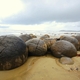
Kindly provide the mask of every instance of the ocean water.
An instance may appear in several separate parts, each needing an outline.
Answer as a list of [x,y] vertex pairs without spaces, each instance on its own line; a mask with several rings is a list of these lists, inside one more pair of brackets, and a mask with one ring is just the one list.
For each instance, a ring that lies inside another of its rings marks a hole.
[[73,35],[80,34],[80,32],[78,31],[59,31],[47,30],[13,30],[9,31],[0,31],[0,36],[3,35],[14,35],[18,36],[22,34],[32,34],[40,36],[41,35],[47,34],[52,35],[57,35],[55,36],[61,35],[65,35],[63,34],[68,35]]

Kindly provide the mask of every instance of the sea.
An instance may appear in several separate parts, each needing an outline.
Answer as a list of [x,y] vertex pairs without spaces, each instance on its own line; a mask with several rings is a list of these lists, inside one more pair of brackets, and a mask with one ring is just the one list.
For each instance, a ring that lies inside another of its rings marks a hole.
[[63,34],[68,35],[75,35],[80,34],[80,31],[76,31],[66,30],[55,31],[51,30],[12,30],[10,31],[0,31],[0,36],[5,35],[14,35],[18,36],[22,34],[33,34],[38,36],[46,34],[51,35],[51,36],[54,35],[58,36],[59,35],[65,35]]

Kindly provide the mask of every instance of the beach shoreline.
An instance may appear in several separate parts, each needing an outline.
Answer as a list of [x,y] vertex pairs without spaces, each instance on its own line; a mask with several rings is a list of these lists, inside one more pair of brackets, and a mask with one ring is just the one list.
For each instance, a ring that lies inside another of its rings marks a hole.
[[[48,53],[49,54],[47,54],[43,56],[38,56],[40,57],[34,56],[28,57],[28,60],[21,66],[17,68],[10,70],[4,71],[0,71],[0,80],[46,80],[44,79],[49,80],[80,80],[80,57],[78,56],[73,57],[72,59],[74,62],[74,64],[70,65],[65,64],[67,65],[62,64],[59,62],[59,58],[56,58],[52,56],[52,55]],[[54,37],[52,34],[51,38],[56,38],[60,37],[60,33],[58,36],[54,35]],[[80,54],[80,51],[77,51],[77,54]]]
[[[15,69],[6,71],[0,71],[0,80],[45,80],[43,79],[50,80],[55,80],[53,79],[58,80],[58,79],[61,80],[65,80],[63,79],[68,80],[80,80],[80,63],[79,65],[80,61],[80,57],[77,56],[72,58],[74,60],[74,64],[72,65],[64,65],[59,62],[59,58],[56,58],[49,54],[46,55],[38,57],[34,56],[29,57],[27,61],[21,66]],[[80,51],[78,51],[78,54],[80,54]]]

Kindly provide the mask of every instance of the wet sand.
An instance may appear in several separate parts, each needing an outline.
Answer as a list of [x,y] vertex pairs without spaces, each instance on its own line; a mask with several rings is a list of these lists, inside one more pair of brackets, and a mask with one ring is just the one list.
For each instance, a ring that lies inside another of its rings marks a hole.
[[[54,57],[50,55],[44,55],[46,56],[37,57],[33,56],[28,58],[28,59],[25,64],[24,64],[18,68],[12,70],[6,71],[0,71],[0,80],[80,80],[80,57],[78,56],[71,58],[74,60],[74,64],[72,65],[64,65],[59,62],[59,59]],[[80,54],[79,50],[78,53],[79,54]]]

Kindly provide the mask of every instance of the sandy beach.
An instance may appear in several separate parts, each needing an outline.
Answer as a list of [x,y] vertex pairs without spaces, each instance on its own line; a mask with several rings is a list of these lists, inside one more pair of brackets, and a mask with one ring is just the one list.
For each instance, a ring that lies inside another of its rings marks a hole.
[[[36,56],[29,57],[25,64],[24,64],[21,66],[15,69],[7,71],[0,71],[0,80],[46,80],[44,79],[49,80],[80,80],[80,57],[78,56],[72,58],[74,62],[74,64],[72,65],[64,65],[60,63],[58,58],[56,58],[51,55],[47,54],[47,55],[39,57],[34,57]],[[79,54],[80,54],[79,50],[78,53]]]
[[[80,56],[76,56],[71,59],[74,61],[74,64],[70,65],[65,64],[67,65],[62,64],[59,62],[59,58],[56,58],[50,54],[45,54],[47,55],[37,57],[35,56],[28,57],[27,61],[21,66],[17,68],[10,70],[4,71],[0,71],[0,80],[80,80]],[[80,51],[77,51],[77,54],[80,54]],[[58,37],[61,35],[56,36]],[[56,37],[55,35],[54,38]]]
[[0,80],[80,80],[80,0],[0,0]]

